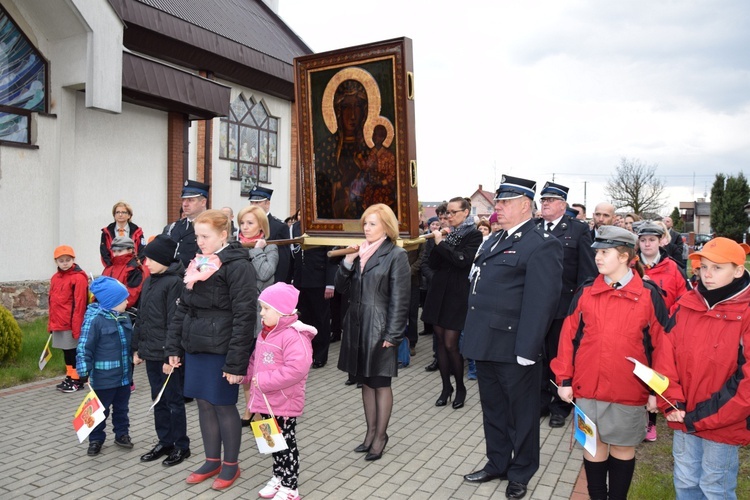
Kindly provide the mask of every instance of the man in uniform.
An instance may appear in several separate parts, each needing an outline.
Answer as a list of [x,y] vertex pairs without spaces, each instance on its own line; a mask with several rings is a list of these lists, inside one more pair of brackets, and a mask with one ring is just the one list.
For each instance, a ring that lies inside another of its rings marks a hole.
[[[290,239],[290,227],[282,221],[275,217],[270,212],[270,201],[273,193],[273,189],[257,186],[250,192],[249,200],[251,204],[261,207],[267,215],[269,225],[270,235],[264,235],[266,240],[285,240]],[[274,282],[283,282],[290,283],[291,245],[278,245],[278,254],[279,257],[277,267],[274,276]]]
[[183,218],[170,224],[165,228],[164,233],[172,238],[177,244],[176,257],[182,262],[186,269],[190,262],[195,256],[198,250],[195,233],[192,222],[199,215],[207,209],[207,205],[208,193],[210,186],[204,183],[192,180],[186,180],[181,194],[182,202],[182,214]]
[[592,242],[588,225],[576,218],[566,215],[568,187],[548,181],[541,192],[541,217],[539,221],[541,228],[559,240],[563,247],[563,262],[562,291],[557,309],[545,339],[545,352],[541,384],[541,415],[550,415],[549,426],[555,428],[564,427],[566,418],[570,413],[572,405],[560,400],[555,387],[549,381],[554,378],[549,368],[550,361],[556,356],[561,328],[576,290],[586,279],[595,277],[598,273],[594,258],[594,252],[591,248]]
[[482,469],[464,476],[465,481],[480,483],[495,479],[508,479],[506,498],[521,498],[526,495],[528,483],[539,467],[540,411],[539,398],[533,396],[538,392],[541,382],[543,342],[557,307],[562,286],[563,250],[560,241],[540,228],[531,217],[536,182],[504,175],[495,198],[495,210],[503,230],[489,238],[483,245],[470,275],[472,282],[468,302],[469,308],[464,329],[463,355],[476,361],[488,461]]

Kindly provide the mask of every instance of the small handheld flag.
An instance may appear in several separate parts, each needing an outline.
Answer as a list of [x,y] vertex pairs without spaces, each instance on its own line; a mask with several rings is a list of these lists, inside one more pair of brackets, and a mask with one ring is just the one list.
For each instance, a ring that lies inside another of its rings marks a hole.
[[86,439],[96,426],[105,420],[104,409],[96,393],[92,388],[85,397],[83,401],[76,411],[73,421],[73,425],[80,443]]
[[159,402],[169,381],[174,370],[174,367],[171,367],[171,369],[162,387],[157,396],[154,400],[148,411],[153,413],[154,408]]
[[632,357],[627,357],[627,359],[635,364],[633,373],[644,382],[652,389],[674,409],[678,411],[678,408],[663,396],[663,392],[669,387],[669,379],[665,376],[644,365]]
[[[597,426],[583,411],[578,405],[571,401],[571,403],[574,407],[574,437],[581,445],[592,457],[596,457],[597,447]],[[559,387],[551,378],[550,381],[555,387],[559,389]]]
[[597,426],[576,404],[574,409],[575,431],[575,438],[593,458],[596,456],[597,446]]
[[50,349],[50,343],[52,338],[52,334],[50,334],[47,342],[40,356],[38,365],[41,372],[52,357],[52,353]]
[[669,385],[669,379],[631,357],[627,357],[626,359],[636,364],[635,365],[633,373],[646,383],[653,390],[660,395],[666,390]]

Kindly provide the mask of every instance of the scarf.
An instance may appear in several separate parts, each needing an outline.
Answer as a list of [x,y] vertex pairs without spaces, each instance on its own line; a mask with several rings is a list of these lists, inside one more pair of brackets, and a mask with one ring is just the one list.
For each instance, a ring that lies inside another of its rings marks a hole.
[[262,328],[260,334],[261,337],[264,341],[268,335],[275,327],[276,326],[268,326],[264,323],[262,323]]
[[217,255],[213,254],[206,256],[198,254],[193,260],[191,260],[183,280],[186,285],[187,289],[192,290],[195,282],[200,281],[205,281],[210,277],[221,267],[222,263]]
[[241,231],[238,234],[238,240],[242,243],[246,243],[256,241],[260,239],[263,239],[264,235],[263,236],[263,231],[260,231],[256,236],[248,238],[243,235]]
[[740,277],[735,279],[730,283],[722,287],[711,290],[708,290],[700,280],[698,284],[698,290],[701,296],[705,299],[711,309],[717,303],[727,299],[737,294],[750,284],[750,278],[746,272]]
[[458,226],[452,229],[450,233],[445,237],[445,242],[454,247],[458,245],[461,241],[463,237],[471,230],[476,228],[474,221],[468,218]]
[[358,251],[360,260],[360,271],[363,272],[366,264],[369,259],[376,251],[386,239],[385,235],[376,241],[371,243],[366,241],[361,244]]

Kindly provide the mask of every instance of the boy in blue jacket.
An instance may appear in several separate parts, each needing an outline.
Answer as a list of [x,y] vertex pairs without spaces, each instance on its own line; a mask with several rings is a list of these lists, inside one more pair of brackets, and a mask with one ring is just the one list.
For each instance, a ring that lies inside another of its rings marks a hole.
[[97,301],[89,305],[86,312],[77,349],[76,362],[76,369],[80,378],[88,376],[90,385],[96,392],[105,410],[105,420],[94,429],[89,436],[89,446],[87,454],[92,457],[98,455],[105,440],[105,425],[112,406],[115,444],[131,450],[133,445],[129,436],[129,425],[128,408],[130,396],[131,360],[130,352],[132,329],[131,321],[125,311],[129,294],[127,288],[114,278],[103,276],[93,281],[89,288]]

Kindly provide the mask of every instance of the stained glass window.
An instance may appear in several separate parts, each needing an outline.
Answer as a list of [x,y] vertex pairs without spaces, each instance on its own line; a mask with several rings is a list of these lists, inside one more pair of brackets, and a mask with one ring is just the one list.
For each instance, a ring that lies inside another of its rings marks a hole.
[[221,118],[219,142],[219,155],[221,159],[230,160],[230,178],[241,181],[241,195],[246,196],[259,183],[270,183],[269,167],[278,167],[277,162],[278,135],[279,119],[270,115],[263,102],[257,102],[251,97],[247,100],[241,93],[230,105],[229,117]]
[[46,90],[47,82],[47,61],[22,32],[4,9],[0,6],[0,140],[30,144],[30,111],[47,112]]

